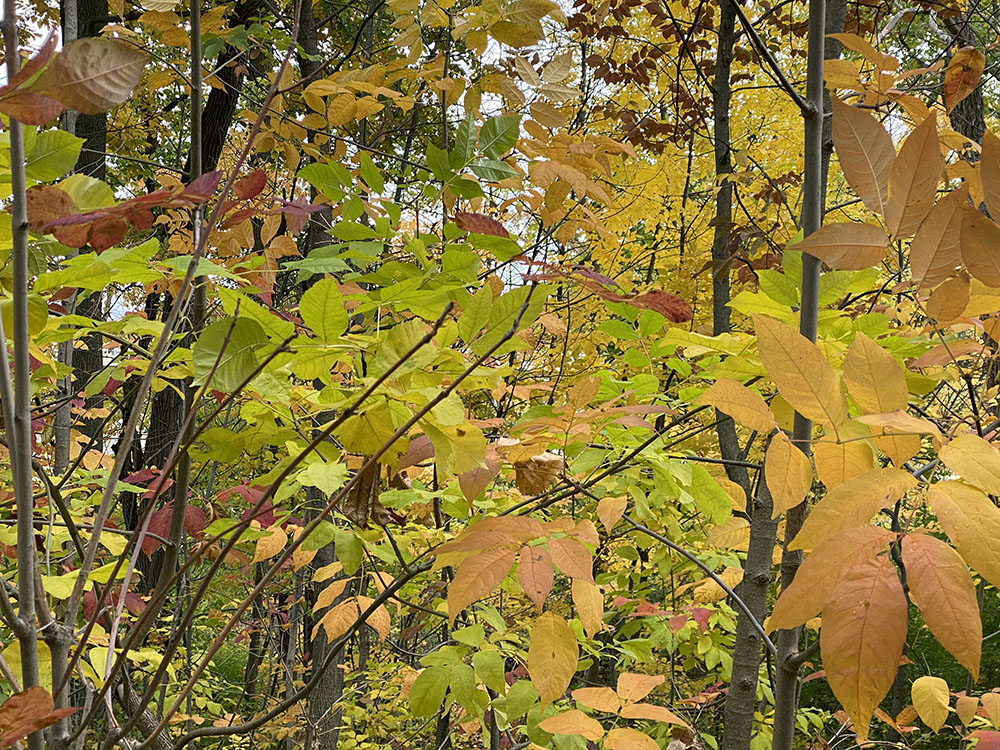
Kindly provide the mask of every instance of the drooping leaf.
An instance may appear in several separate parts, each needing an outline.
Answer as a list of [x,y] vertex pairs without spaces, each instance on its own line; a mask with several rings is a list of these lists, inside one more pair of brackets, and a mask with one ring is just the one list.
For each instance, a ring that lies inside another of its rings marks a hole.
[[[912,277],[919,287],[934,287],[953,274],[962,261],[961,239],[962,207],[968,200],[968,189],[964,185],[950,192],[935,204],[917,230],[910,247],[910,265]],[[1000,191],[1000,174],[997,174],[997,190]],[[998,149],[996,164],[1000,164],[1000,149]],[[1000,193],[997,202],[1000,209]],[[986,162],[982,161],[984,170]]]
[[939,731],[947,719],[949,703],[949,690],[947,682],[939,677],[924,675],[915,680],[911,687],[912,703],[922,721],[935,732]]
[[813,442],[812,452],[818,478],[828,489],[832,489],[847,480],[860,475],[875,467],[875,454],[867,439],[870,434],[868,426],[855,421],[848,421],[841,428],[841,443],[827,438]]
[[326,278],[314,284],[302,295],[299,305],[299,313],[304,323],[326,343],[336,343],[347,328],[349,319],[337,281],[333,278]]
[[579,618],[587,636],[592,638],[603,630],[604,598],[601,590],[594,582],[581,578],[574,578],[571,584],[571,594]]
[[25,736],[41,730],[76,712],[78,708],[64,708],[53,710],[53,700],[44,688],[36,686],[14,694],[7,698],[0,706],[0,748],[8,748]]
[[891,507],[903,494],[916,485],[916,480],[907,472],[892,467],[873,470],[845,482],[832,490],[813,507],[799,532],[789,545],[791,549],[813,549],[842,530],[864,525],[882,508]]
[[812,466],[807,456],[798,448],[791,441],[784,433],[778,432],[769,444],[765,456],[765,479],[773,501],[772,517],[776,518],[783,513],[803,502],[812,485]]
[[258,363],[257,350],[268,344],[267,335],[258,323],[248,318],[238,318],[234,320],[223,319],[209,325],[199,336],[192,350],[192,360],[196,382],[201,383],[208,381],[213,389],[229,393],[236,389],[251,374]]
[[791,629],[804,624],[818,615],[826,601],[849,570],[859,563],[871,558],[888,545],[894,537],[888,530],[871,526],[863,526],[845,530],[822,544],[806,556],[788,588],[782,591],[768,621],[769,627],[776,629]]
[[956,701],[955,711],[957,716],[964,726],[968,726],[977,712],[979,705],[979,699],[973,696],[959,695]]
[[911,237],[932,207],[938,183],[943,172],[944,162],[938,138],[936,116],[932,113],[910,133],[902,146],[889,176],[889,195],[885,218],[888,231],[896,239]]
[[1000,512],[987,495],[975,487],[956,480],[937,482],[928,490],[927,498],[942,527],[964,560],[981,575],[995,586],[1000,586],[1000,550],[994,540],[1000,537]]
[[869,209],[881,215],[885,214],[888,197],[889,176],[896,158],[896,152],[891,138],[883,125],[869,113],[851,106],[836,97],[831,97],[833,112],[832,131],[835,149],[845,177],[850,185]]
[[732,417],[736,422],[758,432],[766,434],[776,427],[773,415],[762,397],[758,394],[737,381],[729,378],[721,378],[695,399],[693,403],[698,406],[707,404]]
[[517,576],[519,582],[526,595],[535,605],[538,611],[542,611],[544,602],[552,588],[554,577],[554,571],[552,559],[547,550],[541,546],[523,546],[519,554]]
[[612,497],[604,497],[598,503],[596,512],[601,523],[604,527],[606,531],[611,532],[617,523],[623,516],[628,504],[628,499],[624,496],[614,496]]
[[758,337],[758,344],[761,360],[777,386],[780,393],[790,405],[807,418],[835,428],[847,419],[846,403],[840,389],[840,382],[829,363],[817,346],[804,337],[796,329],[765,316],[755,314],[753,318]]
[[531,629],[527,661],[527,666],[531,681],[544,705],[552,702],[562,697],[576,671],[579,653],[576,637],[567,623],[558,615],[552,612],[544,612],[536,620]]
[[818,258],[831,268],[843,270],[861,270],[878,264],[884,256],[889,243],[889,238],[881,227],[864,223],[849,222],[828,224],[821,227],[793,245],[789,245],[787,249],[808,253]]
[[835,695],[852,719],[858,740],[863,743],[867,738],[871,716],[893,684],[907,634],[907,604],[895,567],[888,555],[880,555],[858,564],[851,569],[823,607],[823,620],[820,637],[822,660],[827,679]]
[[487,550],[464,560],[458,568],[455,575],[448,588],[448,600],[449,619],[452,623],[461,611],[474,602],[490,593],[499,586],[513,565],[516,555],[514,551],[500,548]]
[[906,569],[911,598],[920,609],[925,623],[937,639],[976,679],[978,675],[982,643],[982,625],[975,587],[966,564],[955,550],[947,544],[926,533],[911,533],[904,538],[902,545],[902,558]]
[[960,101],[964,99],[976,89],[984,71],[986,62],[985,55],[973,47],[967,46],[956,50],[952,56],[945,70],[943,88],[946,107],[946,112],[950,113]]

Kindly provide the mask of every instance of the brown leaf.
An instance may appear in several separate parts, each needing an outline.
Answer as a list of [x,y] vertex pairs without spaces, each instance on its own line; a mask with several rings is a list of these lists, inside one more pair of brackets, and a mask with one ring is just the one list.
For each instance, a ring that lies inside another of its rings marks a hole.
[[794,245],[789,245],[788,249],[808,253],[818,258],[832,268],[844,270],[858,270],[868,268],[880,262],[885,254],[890,239],[882,228],[874,225],[854,222],[827,224]]
[[28,188],[26,192],[26,205],[29,228],[33,231],[38,232],[47,224],[53,220],[72,214],[77,210],[75,203],[69,195],[58,187],[47,185],[36,185]]
[[138,82],[149,58],[137,49],[120,41],[98,37],[75,39],[64,46],[28,89],[31,93],[44,95],[84,114],[97,114],[118,105],[127,99]]
[[859,742],[867,740],[871,716],[893,684],[907,634],[907,603],[895,567],[886,553],[865,561],[853,567],[823,608],[823,621],[820,638],[822,659],[828,682],[835,695],[851,717]]
[[560,456],[546,451],[529,459],[514,464],[515,472],[515,484],[521,493],[527,495],[534,495],[542,493],[553,483],[557,481],[562,472],[565,460]]
[[938,136],[936,118],[933,114],[916,127],[904,141],[889,176],[889,196],[885,216],[887,229],[894,238],[899,239],[912,236],[933,205],[936,189],[944,168],[944,164]]
[[693,313],[691,306],[684,300],[678,296],[661,290],[653,290],[622,300],[628,304],[643,309],[649,309],[660,313],[672,322],[679,323],[691,320]]
[[[950,193],[935,204],[919,227],[910,246],[910,263],[912,277],[919,287],[934,287],[952,275],[961,263],[962,257],[961,246],[962,206],[968,203],[968,189],[964,185]],[[1000,152],[995,163],[1000,167]],[[1000,174],[997,174],[998,188],[1000,190]],[[997,203],[1000,209],[1000,192]]]
[[967,46],[956,50],[948,64],[944,75],[943,90],[946,106],[946,111],[950,113],[956,105],[974,91],[978,85],[985,68],[986,59],[984,55],[973,47]]
[[77,708],[64,708],[53,711],[53,702],[49,694],[45,689],[36,686],[12,695],[0,705],[0,748],[8,748],[23,737],[45,728],[76,712]]
[[888,186],[889,176],[896,158],[896,152],[891,138],[883,125],[870,114],[845,103],[837,97],[831,97],[833,112],[832,131],[835,148],[846,180],[868,208],[880,215],[884,215],[888,199]]
[[464,231],[479,234],[496,236],[504,238],[509,238],[509,233],[500,222],[493,218],[482,214],[466,212],[457,212],[455,215],[455,222],[458,227]]

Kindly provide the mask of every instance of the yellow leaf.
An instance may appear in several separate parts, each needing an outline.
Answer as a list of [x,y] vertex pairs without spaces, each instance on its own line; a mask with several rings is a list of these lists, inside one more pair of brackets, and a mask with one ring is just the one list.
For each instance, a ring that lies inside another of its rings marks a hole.
[[527,660],[527,667],[531,681],[542,702],[543,706],[562,697],[576,671],[579,654],[576,637],[567,623],[559,616],[551,612],[545,612],[536,619],[531,631]]
[[1000,537],[1000,512],[987,495],[976,488],[959,481],[944,481],[932,485],[927,496],[929,503],[937,516],[940,524],[964,560],[981,575],[994,585],[1000,587],[1000,547],[995,543]]
[[634,702],[642,700],[656,687],[663,683],[665,679],[665,675],[650,675],[638,673],[621,673],[618,678],[616,691],[619,697],[624,703]]
[[527,597],[534,603],[538,611],[542,611],[544,602],[551,590],[553,584],[554,572],[552,559],[549,553],[544,547],[538,546],[533,547],[523,546],[520,551],[517,575],[518,580]]
[[[963,213],[961,208],[968,200],[968,189],[964,186],[950,192],[935,204],[919,227],[910,246],[910,264],[912,277],[919,287],[933,287],[947,279],[961,262],[962,254],[960,240]],[[1000,172],[997,176],[997,189],[1000,191]],[[1000,209],[1000,192],[996,200]],[[1000,161],[1000,153],[995,157]]]
[[922,721],[935,732],[941,728],[947,719],[949,708],[949,689],[945,680],[937,677],[925,675],[914,681],[911,688],[911,696],[913,705]]
[[906,409],[908,399],[908,391],[902,366],[892,355],[863,333],[859,332],[849,348],[844,361],[844,378],[850,394],[865,413],[880,413]]
[[839,59],[826,59],[823,65],[824,80],[831,91],[839,89],[861,90],[858,65],[855,61]]
[[889,196],[885,217],[888,231],[896,239],[912,236],[933,205],[936,190],[944,165],[938,138],[936,117],[934,113],[915,128],[903,143],[889,177]]
[[963,202],[961,209],[962,213],[962,220],[960,236],[962,257],[970,273],[989,287],[1000,287],[1000,253],[997,249],[1000,244],[1000,226],[982,214],[970,204]]
[[624,706],[621,712],[621,716],[627,719],[644,720],[648,720],[685,726],[688,726],[682,719],[664,707],[646,703],[632,703]]
[[613,689],[606,687],[594,687],[577,689],[572,692],[573,699],[578,703],[598,711],[608,713],[617,713],[622,704]]
[[981,703],[988,713],[991,724],[995,727],[1000,727],[1000,694],[991,692],[983,694],[980,699]]
[[356,621],[358,616],[357,604],[352,598],[331,608],[316,625],[313,630],[314,637],[319,628],[323,627],[328,643],[333,641],[346,633]]
[[831,97],[833,115],[832,132],[835,147],[845,178],[867,207],[880,215],[884,215],[888,197],[888,186],[889,176],[896,158],[896,152],[891,138],[883,125],[870,114],[845,103],[837,97]]
[[268,534],[258,539],[255,549],[253,560],[254,563],[265,561],[275,556],[281,552],[284,547],[287,540],[287,532],[278,525],[268,528]]
[[970,484],[988,493],[996,494],[1000,483],[1000,456],[992,444],[980,437],[970,433],[955,437],[939,451],[940,458],[950,469]]
[[845,482],[832,490],[813,507],[799,532],[789,545],[790,549],[813,549],[842,530],[865,525],[881,508],[890,507],[907,491],[916,485],[916,480],[907,472],[892,467],[872,470]]
[[488,549],[476,555],[466,558],[459,566],[448,588],[448,602],[449,619],[452,624],[458,614],[468,606],[496,589],[507,575],[515,560],[515,551],[503,549]]
[[606,530],[610,533],[623,515],[627,507],[627,497],[623,496],[605,497],[598,502],[597,509],[598,518]]
[[768,621],[769,629],[792,629],[809,621],[817,615],[846,572],[857,564],[874,556],[878,551],[884,549],[895,537],[886,529],[866,526],[846,530],[819,546],[806,557],[789,586],[781,592]]
[[579,618],[587,636],[592,638],[603,629],[604,598],[601,590],[595,583],[576,577],[571,584],[571,592],[574,604]]
[[838,41],[847,48],[860,54],[880,71],[895,71],[898,65],[898,60],[892,56],[880,53],[864,38],[852,33],[836,33],[826,35]]
[[894,682],[907,632],[907,603],[895,567],[887,554],[866,560],[852,568],[824,606],[820,640],[823,665],[832,691],[850,716],[859,742],[867,741],[871,716]]
[[901,410],[890,412],[864,415],[857,418],[857,421],[873,426],[888,427],[904,433],[915,434],[929,434],[936,437],[940,437],[940,432],[936,426],[928,420],[913,416]]
[[945,70],[943,86],[943,90],[946,106],[946,111],[950,113],[956,105],[974,91],[978,85],[985,68],[986,58],[982,53],[973,47],[967,46],[956,50],[948,64]]
[[982,641],[982,625],[975,586],[966,564],[958,553],[946,543],[926,533],[913,533],[906,536],[902,543],[902,558],[905,566],[911,598],[921,611],[925,623],[940,643],[977,679],[979,671]]
[[736,516],[731,516],[721,525],[714,526],[709,532],[707,538],[708,543],[716,547],[734,550],[747,551],[749,543],[749,522],[744,518]]
[[784,433],[778,432],[771,441],[765,454],[765,477],[767,486],[771,493],[773,504],[772,518],[776,518],[781,514],[803,502],[812,485],[812,467],[808,457],[790,441]]
[[573,709],[548,718],[538,723],[540,729],[551,734],[568,735],[579,735],[596,742],[604,736],[604,730],[601,724],[596,720],[579,710]]
[[717,381],[692,402],[697,406],[710,405],[733,418],[736,422],[755,431],[767,434],[776,427],[774,418],[767,404],[761,396],[735,380],[724,378]]
[[889,238],[881,227],[865,223],[848,222],[825,225],[793,245],[789,245],[787,249],[808,253],[818,258],[832,268],[844,270],[858,270],[868,268],[879,263],[884,256],[889,243]]
[[659,750],[659,744],[648,736],[637,730],[629,728],[615,728],[608,732],[604,742],[604,747],[608,750]]
[[818,479],[830,490],[847,480],[860,475],[875,467],[875,457],[873,449],[865,438],[871,434],[867,426],[851,420],[841,427],[841,443],[828,440],[821,440],[813,443],[812,450]]
[[344,591],[348,582],[348,578],[341,578],[328,585],[317,595],[313,610],[315,612],[332,604]]
[[961,695],[957,698],[955,711],[963,725],[968,726],[971,721],[975,716],[979,706],[979,700],[977,697]]

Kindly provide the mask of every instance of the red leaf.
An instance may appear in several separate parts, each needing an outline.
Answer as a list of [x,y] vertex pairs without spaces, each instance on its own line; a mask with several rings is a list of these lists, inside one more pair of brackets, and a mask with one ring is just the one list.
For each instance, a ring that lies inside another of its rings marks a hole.
[[509,238],[509,233],[500,222],[493,218],[477,213],[459,212],[455,214],[455,222],[458,227],[464,231],[485,235],[490,235],[505,238]]
[[110,216],[93,222],[91,235],[89,241],[95,252],[99,253],[116,245],[123,241],[128,231],[128,226],[124,219]]
[[167,505],[153,513],[147,527],[147,535],[143,537],[142,548],[143,552],[150,558],[163,544],[160,538],[165,538],[169,535],[170,522],[173,509],[173,503],[168,503]]
[[200,509],[189,505],[185,508],[184,527],[185,532],[190,536],[199,536],[203,531],[207,524],[207,519],[205,513]]
[[42,95],[25,92],[15,91],[0,99],[0,111],[26,125],[37,126],[44,125],[57,117],[66,108],[57,101]]
[[684,300],[676,295],[660,290],[653,290],[634,297],[621,300],[635,307],[653,310],[662,314],[669,320],[676,323],[685,322],[691,320],[693,313],[691,306]]
[[221,181],[222,175],[222,170],[215,170],[200,176],[187,185],[181,195],[190,200],[196,202],[204,202],[210,199]]
[[241,200],[248,200],[253,198],[260,194],[266,185],[266,173],[262,170],[257,170],[238,180],[234,186],[234,192]]

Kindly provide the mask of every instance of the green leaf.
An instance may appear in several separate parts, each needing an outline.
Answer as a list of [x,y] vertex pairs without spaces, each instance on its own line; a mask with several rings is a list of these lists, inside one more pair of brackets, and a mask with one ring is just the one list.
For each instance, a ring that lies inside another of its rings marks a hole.
[[310,464],[295,477],[301,485],[315,487],[325,494],[331,494],[341,488],[346,482],[348,473],[346,464],[340,463],[329,463],[321,461],[317,461]]
[[316,283],[303,294],[299,306],[299,313],[305,323],[319,338],[328,343],[334,343],[343,335],[347,328],[349,319],[337,281],[332,278],[326,278]]
[[196,384],[204,383],[218,360],[218,365],[213,374],[210,383],[212,389],[228,392],[235,390],[252,372],[258,364],[256,349],[268,343],[267,335],[258,323],[246,318],[239,318],[234,322],[230,319],[223,319],[207,327],[199,336],[192,351],[192,359]]
[[527,307],[518,324],[518,331],[535,322],[543,307],[547,294],[542,287],[535,287],[529,302],[530,287],[518,287],[504,294],[494,302],[491,308],[486,332],[472,347],[476,354],[483,354],[498,342],[508,333],[526,301],[528,301]]
[[95,259],[83,266],[76,265],[57,271],[41,274],[36,280],[34,287],[35,291],[40,292],[70,286],[90,290],[102,290],[110,283],[114,273],[113,269],[101,260]]
[[434,666],[426,668],[419,673],[410,690],[409,700],[411,713],[417,717],[430,716],[436,713],[444,701],[450,679],[450,670],[442,666]]
[[372,191],[379,193],[383,192],[385,188],[384,181],[380,172],[373,162],[367,152],[362,151],[359,153],[360,169],[361,175],[364,181]]
[[492,288],[488,285],[483,285],[475,294],[470,296],[469,301],[464,307],[458,321],[458,332],[463,341],[467,343],[473,341],[488,322],[493,301]]
[[487,181],[498,182],[509,178],[518,176],[520,174],[504,162],[493,159],[480,159],[471,165],[471,170],[479,177]]
[[361,564],[363,553],[363,542],[352,530],[337,528],[334,534],[334,541],[337,560],[341,562],[345,575],[352,575],[357,571]]
[[450,167],[457,171],[461,171],[469,162],[472,158],[476,143],[476,132],[473,113],[470,109],[466,114],[465,118],[456,131],[453,146],[449,153]]
[[432,144],[428,144],[426,155],[427,166],[438,180],[442,182],[446,182],[453,176],[448,153]]
[[335,201],[341,200],[346,193],[346,189],[353,183],[350,173],[341,165],[330,162],[315,162],[301,169],[298,173],[298,177],[305,180],[320,193]]
[[707,471],[702,465],[693,465],[692,470],[692,477],[690,489],[697,505],[711,523],[719,524],[723,522],[731,515],[732,507],[729,497],[724,490]]
[[472,658],[473,666],[478,677],[488,688],[503,695],[507,688],[505,678],[505,659],[498,651],[482,651],[474,654]]
[[84,212],[100,208],[106,208],[115,205],[116,201],[113,191],[107,183],[81,173],[76,173],[59,182],[58,187],[68,194],[75,204],[79,211]]
[[513,148],[520,133],[520,115],[508,115],[487,120],[480,129],[479,140],[480,150],[488,157],[499,160]]
[[77,162],[84,140],[62,130],[46,130],[38,133],[31,149],[26,156],[26,175],[29,179],[44,182],[56,180],[72,170]]

